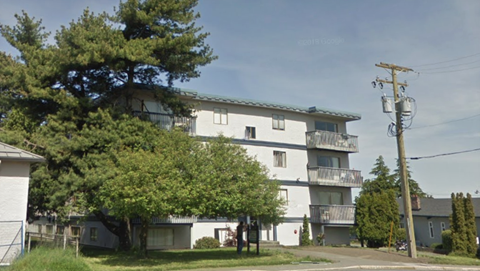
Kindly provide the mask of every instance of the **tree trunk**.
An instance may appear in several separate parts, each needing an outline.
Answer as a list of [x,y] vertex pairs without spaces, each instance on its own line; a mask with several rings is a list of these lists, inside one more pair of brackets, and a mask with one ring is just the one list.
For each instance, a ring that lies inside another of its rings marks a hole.
[[140,240],[140,250],[141,254],[145,257],[147,257],[147,243],[148,229],[150,221],[150,219],[146,219],[142,218],[141,221]]
[[116,235],[119,239],[119,246],[120,250],[125,251],[130,250],[132,246],[131,241],[131,235],[130,222],[128,218],[124,218],[123,220],[120,220],[118,225],[114,224],[103,212],[99,211],[94,212],[95,215],[109,231]]

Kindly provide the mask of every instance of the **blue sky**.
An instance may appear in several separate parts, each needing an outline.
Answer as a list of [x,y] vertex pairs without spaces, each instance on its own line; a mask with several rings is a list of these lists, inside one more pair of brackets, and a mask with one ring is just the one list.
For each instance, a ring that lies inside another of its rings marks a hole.
[[[445,124],[409,130],[405,134],[406,157],[424,156],[480,148],[480,31],[480,2],[475,0],[455,1],[430,0],[426,1],[407,0],[403,1],[288,1],[274,0],[244,1],[236,0],[222,1],[206,0],[200,2],[196,9],[203,16],[198,21],[211,36],[206,40],[220,59],[201,69],[202,77],[187,83],[176,85],[206,93],[306,106],[316,106],[360,113],[363,120],[349,123],[347,133],[359,136],[360,153],[350,155],[350,167],[361,170],[364,177],[369,179],[369,173],[377,157],[382,154],[393,171],[397,154],[395,138],[387,137],[387,128],[391,120],[382,111],[380,99],[382,93],[378,88],[373,89],[370,83],[377,76],[384,78],[390,76],[385,70],[375,67],[376,63],[385,62],[413,68],[421,73],[400,74],[399,79],[408,81],[407,94],[417,101],[417,112],[411,128],[441,123],[477,115],[468,119]],[[463,154],[411,161],[412,176],[426,192],[436,197],[449,197],[451,192],[474,193],[480,186],[480,151]],[[29,15],[41,18],[48,31],[55,32],[59,27],[77,19],[86,7],[95,12],[112,12],[118,1],[110,0],[47,1],[21,0],[12,1],[0,0],[0,24],[15,24],[14,14],[25,10]],[[15,53],[2,38],[0,42],[0,50]],[[382,92],[392,96],[391,87],[386,85]],[[445,61],[449,62],[425,66],[420,65]]]

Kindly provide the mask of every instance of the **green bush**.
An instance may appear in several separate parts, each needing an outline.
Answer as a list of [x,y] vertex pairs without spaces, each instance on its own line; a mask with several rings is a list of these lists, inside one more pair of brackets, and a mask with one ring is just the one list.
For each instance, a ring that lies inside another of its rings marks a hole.
[[397,233],[397,240],[405,240],[407,239],[406,234],[406,228],[398,228]]
[[196,249],[210,249],[219,248],[220,246],[220,242],[216,239],[212,237],[203,237],[201,238],[196,240],[194,247]]
[[430,246],[430,248],[435,249],[443,249],[443,244],[439,243],[432,243]]
[[444,249],[450,252],[451,250],[452,252],[452,243],[451,230],[446,230],[442,232],[442,239],[443,249]]
[[59,248],[52,248],[43,246],[39,246],[23,257],[14,262],[7,270],[10,271],[32,271],[51,270],[74,271],[87,271],[91,269],[81,257],[75,258],[75,251],[71,249],[64,250]]

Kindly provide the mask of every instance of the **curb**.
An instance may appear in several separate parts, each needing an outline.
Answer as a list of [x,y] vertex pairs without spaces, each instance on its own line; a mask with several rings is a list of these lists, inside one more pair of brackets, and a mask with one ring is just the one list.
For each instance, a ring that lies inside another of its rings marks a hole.
[[[368,265],[358,265],[354,266],[334,267],[317,268],[295,269],[287,269],[290,271],[324,271],[347,270],[355,269],[368,270],[433,270],[431,271],[438,270],[461,271],[480,271],[480,267],[473,267],[443,266],[421,266],[417,265],[411,266],[400,266],[402,265],[394,266],[390,266]],[[236,271],[264,271],[270,269],[253,268],[255,269],[239,269]]]

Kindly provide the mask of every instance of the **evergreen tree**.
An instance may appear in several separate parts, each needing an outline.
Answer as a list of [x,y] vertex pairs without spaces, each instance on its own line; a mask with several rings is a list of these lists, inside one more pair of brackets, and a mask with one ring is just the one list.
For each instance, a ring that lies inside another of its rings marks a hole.
[[474,209],[471,195],[468,192],[466,198],[464,198],[465,217],[466,237],[467,246],[466,250],[468,255],[473,257],[476,255],[477,251],[477,245],[476,241],[477,235]]
[[465,221],[465,206],[463,197],[463,193],[457,193],[456,196],[453,192],[451,196],[452,200],[452,214],[450,218],[451,231],[452,231],[451,235],[452,239],[452,250],[455,254],[460,255],[467,255],[467,231]]
[[371,180],[366,180],[364,183],[360,192],[360,194],[367,193],[372,193],[384,191],[391,189],[395,189],[395,183],[393,178],[387,165],[385,164],[383,156],[380,155],[376,160],[375,164],[370,173],[376,177]]
[[[429,196],[421,189],[419,185],[411,176],[412,173],[409,168],[408,162],[406,162],[407,172],[407,176],[410,194],[412,195],[416,195],[421,198],[424,198]],[[399,159],[396,159],[397,168],[394,171],[393,178],[395,181],[395,188],[397,192],[397,197],[401,197],[401,189],[400,170],[400,166]]]
[[[356,212],[357,234],[361,242],[366,242],[368,247],[380,247],[386,244],[390,235],[391,227],[391,223],[393,222],[395,230],[399,225],[399,220],[398,205],[395,199],[395,194],[393,190],[388,190],[379,192],[362,194],[356,201]],[[393,231],[393,237],[396,238],[397,231]]]
[[310,240],[309,223],[308,219],[306,215],[306,214],[304,215],[302,232],[301,241],[301,246],[309,246],[313,245],[313,242],[311,238]]

